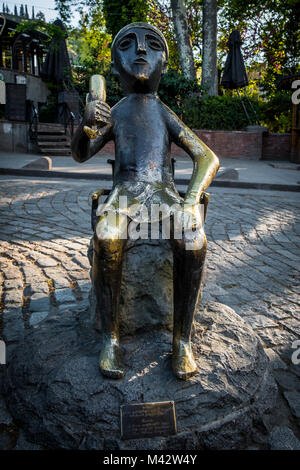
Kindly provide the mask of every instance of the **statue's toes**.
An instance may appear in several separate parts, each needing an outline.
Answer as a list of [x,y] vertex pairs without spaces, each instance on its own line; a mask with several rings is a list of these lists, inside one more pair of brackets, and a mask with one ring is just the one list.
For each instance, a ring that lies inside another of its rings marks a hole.
[[125,368],[122,362],[119,357],[118,351],[114,351],[114,348],[105,348],[101,351],[99,361],[99,367],[103,375],[110,378],[115,379],[119,379],[123,377],[125,373]]
[[191,351],[185,349],[178,353],[173,353],[172,363],[173,371],[176,377],[182,380],[187,380],[191,377],[196,374],[198,370],[197,365],[194,359]]
[[103,368],[100,362],[99,366],[102,374],[106,377],[114,379],[121,379],[125,374],[125,370],[120,368],[114,368],[114,367],[107,369],[108,368]]

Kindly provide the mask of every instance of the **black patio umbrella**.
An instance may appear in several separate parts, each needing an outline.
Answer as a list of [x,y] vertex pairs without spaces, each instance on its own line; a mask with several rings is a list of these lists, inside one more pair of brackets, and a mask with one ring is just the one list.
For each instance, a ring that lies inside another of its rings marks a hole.
[[[54,37],[50,43],[48,52],[44,63],[41,72],[41,77],[46,80],[52,80],[61,85],[61,86],[65,85],[68,89],[68,85],[72,87],[72,81],[71,66],[66,44],[65,36],[61,36],[59,37]],[[66,31],[65,27],[61,20],[56,20],[53,24],[60,27],[64,31]]]
[[[239,92],[239,88],[246,87],[249,83],[245,67],[243,58],[240,47],[242,43],[240,34],[239,30],[233,30],[230,35],[227,44],[229,48],[229,52],[227,57],[221,82],[221,86],[228,89],[235,89],[241,101],[242,106],[248,120],[251,125],[252,122],[247,111],[245,104],[242,99]],[[259,120],[250,100],[249,99],[247,94],[245,93],[248,103],[254,114],[257,123],[260,124]]]
[[229,48],[229,51],[225,65],[222,79],[221,84],[224,88],[231,89],[236,89],[244,87],[249,84],[247,74],[245,68],[244,62],[240,47],[242,43],[239,30],[233,30],[229,37],[227,44]]

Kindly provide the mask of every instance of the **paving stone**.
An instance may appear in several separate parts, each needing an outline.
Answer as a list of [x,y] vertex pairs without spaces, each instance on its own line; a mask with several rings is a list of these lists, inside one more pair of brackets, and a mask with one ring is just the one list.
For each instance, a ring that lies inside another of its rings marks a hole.
[[55,266],[57,265],[57,261],[52,258],[48,257],[39,257],[37,260],[37,264],[41,267],[48,267]]
[[34,326],[36,325],[45,319],[49,315],[49,311],[44,311],[46,312],[33,312],[29,320],[29,322],[30,326]]
[[5,275],[6,279],[16,279],[21,278],[21,275],[19,270],[17,269],[7,268],[9,269],[5,269]]
[[5,292],[4,304],[21,304],[23,300],[23,291],[21,290],[9,290]]
[[[2,331],[2,332],[4,339],[7,343],[10,342],[15,342],[20,341],[24,333],[25,329],[23,318],[21,313],[16,315],[11,313],[9,315],[5,315],[4,318],[4,327]],[[7,353],[7,357],[8,355],[8,351],[6,351]]]
[[74,302],[74,294],[72,289],[56,289],[55,292],[55,297],[57,302],[59,303]]
[[30,283],[35,279],[36,279],[40,280],[41,276],[41,272],[37,268],[30,266],[24,266],[22,267],[26,283]]
[[[78,309],[79,305],[79,302],[75,303],[64,303],[58,306],[58,309],[60,313],[71,312]],[[74,301],[74,298],[73,299]]]
[[[203,298],[207,300],[218,300],[231,306],[254,327],[265,345],[274,372],[283,371],[300,378],[300,366],[292,363],[292,359],[298,352],[292,348],[293,341],[299,339],[300,307],[299,295],[300,291],[299,273],[300,261],[300,224],[295,223],[300,205],[296,193],[287,206],[282,200],[282,193],[256,191],[255,198],[251,190],[219,190],[213,188],[206,223],[206,231],[209,242],[208,247],[206,283]],[[9,333],[13,347],[24,328],[22,311],[13,308],[21,304],[21,294],[26,296],[24,315],[28,307],[31,312],[31,324],[38,327],[37,321],[56,307],[50,303],[48,279],[52,279],[59,298],[59,315],[64,315],[76,308],[88,308],[90,283],[89,274],[90,269],[86,253],[91,235],[89,216],[90,206],[91,182],[67,181],[61,185],[51,180],[36,181],[18,179],[18,184],[0,177],[1,219],[0,263],[3,274],[1,301],[7,296],[7,303],[2,314],[4,331]],[[77,301],[71,290],[71,281],[76,281],[78,286],[82,301]],[[241,232],[246,235],[247,240],[241,239]],[[293,392],[292,385],[285,392]],[[110,187],[110,183],[104,182],[105,187]],[[18,240],[17,245],[12,240]]]
[[89,271],[73,271],[69,273],[70,277],[74,280],[79,280],[88,279],[90,278],[89,273]]
[[29,310],[32,312],[49,311],[50,307],[50,300],[48,296],[42,293],[36,293],[31,296]]
[[23,283],[21,279],[19,277],[18,279],[14,279],[6,280],[4,281],[4,285],[5,289],[18,289],[23,287]]
[[91,282],[87,280],[78,280],[77,283],[79,287],[82,292],[89,292],[91,287]]
[[30,295],[37,293],[41,293],[48,294],[49,290],[49,286],[47,282],[40,282],[35,281],[31,282],[29,287],[28,290],[30,292],[29,296]]

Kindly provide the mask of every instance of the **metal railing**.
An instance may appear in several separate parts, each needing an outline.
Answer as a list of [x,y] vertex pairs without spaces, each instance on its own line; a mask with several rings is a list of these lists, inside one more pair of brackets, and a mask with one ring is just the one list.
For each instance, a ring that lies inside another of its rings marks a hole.
[[63,122],[65,130],[65,134],[70,136],[72,139],[74,132],[74,127],[75,119],[76,119],[75,115],[71,110],[69,106],[65,101],[63,104]]
[[38,129],[39,117],[38,110],[34,105],[33,103],[30,104],[29,113],[29,134],[30,140],[37,142],[38,138]]

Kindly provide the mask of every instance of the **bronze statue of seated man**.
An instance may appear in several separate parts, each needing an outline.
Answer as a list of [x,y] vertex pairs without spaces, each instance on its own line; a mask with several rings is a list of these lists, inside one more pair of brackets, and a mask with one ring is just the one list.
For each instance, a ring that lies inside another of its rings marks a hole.
[[[83,162],[89,159],[111,140],[115,141],[115,166],[112,190],[97,220],[94,235],[93,282],[101,315],[103,342],[99,363],[101,373],[110,378],[120,378],[126,373],[120,354],[118,325],[119,305],[123,255],[127,240],[126,233],[130,219],[130,207],[139,203],[149,208],[152,204],[160,204],[170,208],[178,207],[183,214],[190,212],[197,219],[198,205],[202,194],[211,182],[219,167],[218,157],[158,98],[157,92],[161,76],[165,72],[168,61],[168,46],[162,33],[152,25],[141,23],[133,23],[120,30],[113,42],[111,50],[113,71],[120,79],[125,95],[112,109],[103,101],[95,100],[87,104],[83,120],[72,140],[72,155],[76,161]],[[187,379],[197,372],[197,368],[191,348],[191,331],[194,315],[200,294],[207,244],[203,226],[199,223],[196,230],[190,231],[187,241],[185,233],[176,238],[171,228],[170,242],[174,257],[173,279],[174,285],[174,320],[172,365],[175,375],[181,379]],[[193,160],[193,173],[184,199],[178,194],[172,173],[170,148],[172,141],[185,150]],[[85,126],[102,125],[101,132],[95,140],[91,141],[84,131]],[[126,215],[119,210],[120,196],[126,196],[129,211]],[[111,223],[109,216],[111,210],[116,214],[117,223]],[[187,243],[194,247],[187,249]]]

